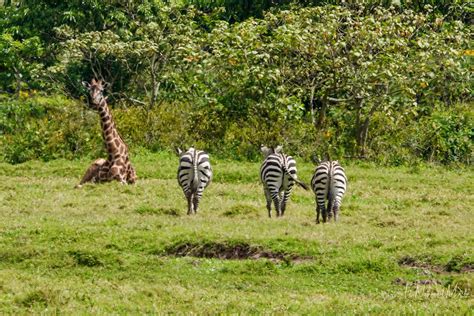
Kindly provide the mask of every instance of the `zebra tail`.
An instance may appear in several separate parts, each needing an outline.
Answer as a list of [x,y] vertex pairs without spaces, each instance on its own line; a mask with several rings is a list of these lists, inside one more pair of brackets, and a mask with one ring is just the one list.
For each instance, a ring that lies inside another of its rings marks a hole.
[[333,181],[332,178],[333,172],[332,163],[333,162],[329,161],[328,180],[327,184],[328,186],[328,194],[327,199],[328,197],[328,202],[327,211],[330,212],[331,212],[333,205],[334,201],[333,196],[334,198],[334,186],[332,182]]
[[291,178],[299,185],[305,190],[307,191],[309,190],[309,186],[304,183],[296,178],[295,178],[293,174],[291,174],[287,169],[285,165],[283,168],[285,173]]
[[300,185],[304,190],[309,191],[309,186],[301,181],[300,181],[296,179],[295,178],[296,183]]
[[198,168],[197,163],[197,153],[196,149],[194,149],[193,158],[193,178],[191,187],[193,192],[196,192],[199,186]]

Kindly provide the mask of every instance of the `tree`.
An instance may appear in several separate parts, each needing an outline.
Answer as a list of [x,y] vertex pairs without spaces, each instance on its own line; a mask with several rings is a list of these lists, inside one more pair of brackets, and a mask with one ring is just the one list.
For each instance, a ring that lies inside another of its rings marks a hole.
[[2,33],[0,36],[0,50],[3,54],[0,54],[0,88],[7,90],[13,89],[18,96],[20,91],[27,83],[31,84],[30,80],[38,76],[42,66],[39,60],[43,54],[44,50],[38,37],[32,37],[22,41],[16,40],[10,33]]

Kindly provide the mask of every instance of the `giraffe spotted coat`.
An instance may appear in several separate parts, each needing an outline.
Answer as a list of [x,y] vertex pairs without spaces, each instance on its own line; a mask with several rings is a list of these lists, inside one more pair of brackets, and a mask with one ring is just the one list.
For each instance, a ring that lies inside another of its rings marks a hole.
[[90,94],[90,106],[99,113],[103,137],[108,155],[107,159],[102,158],[95,160],[86,172],[79,184],[78,188],[87,182],[104,182],[116,180],[124,184],[131,184],[135,183],[137,177],[135,171],[130,162],[128,148],[117,130],[110,110],[107,104],[107,98],[103,94],[105,86],[101,80],[92,79],[91,83],[83,82]]

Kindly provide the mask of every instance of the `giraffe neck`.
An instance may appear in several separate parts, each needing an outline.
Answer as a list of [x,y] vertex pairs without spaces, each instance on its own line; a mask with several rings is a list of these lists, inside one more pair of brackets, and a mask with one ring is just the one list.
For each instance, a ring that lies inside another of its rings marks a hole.
[[112,115],[104,97],[100,102],[98,109],[99,114],[101,119],[101,125],[103,138],[105,143],[108,154],[109,160],[113,160],[114,159],[121,154],[125,153],[125,145],[116,129],[114,121]]

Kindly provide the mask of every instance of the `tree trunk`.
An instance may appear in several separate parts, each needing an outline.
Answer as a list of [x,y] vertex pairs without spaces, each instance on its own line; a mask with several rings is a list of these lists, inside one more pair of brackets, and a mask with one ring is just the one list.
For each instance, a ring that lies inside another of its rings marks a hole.
[[377,109],[379,105],[375,101],[369,112],[363,121],[363,123],[361,122],[362,118],[361,111],[362,113],[362,106],[365,101],[361,98],[356,108],[357,109],[356,126],[356,138],[357,146],[360,156],[365,157],[367,152],[367,145],[368,131],[370,123],[371,118]]
[[321,107],[318,118],[316,128],[318,129],[322,129],[325,123],[327,107],[328,102],[327,97],[325,95],[321,101]]
[[151,79],[151,94],[149,104],[145,109],[146,111],[146,129],[149,131],[145,135],[146,140],[147,144],[151,144],[154,140],[154,136],[153,129],[151,126],[152,122],[151,112],[157,105],[158,96],[161,83],[161,81],[157,79],[157,72],[159,71],[158,67],[160,66],[159,56],[155,54],[152,58],[150,67]]
[[364,120],[363,124],[358,126],[357,137],[357,144],[360,156],[365,157],[367,149],[366,144],[367,142],[368,130],[370,122],[370,117],[368,117]]
[[311,115],[312,123],[316,130],[317,130],[316,121],[316,116],[315,112],[314,100],[315,86],[312,86],[311,88],[310,105]]
[[157,96],[157,92],[156,73],[155,74],[156,68],[157,57],[155,54],[152,58],[150,69],[151,73],[151,78],[152,84],[151,91],[150,110],[154,107],[156,100]]
[[361,138],[361,117],[362,107],[364,102],[364,98],[356,98],[355,101],[355,110],[356,114],[355,125],[355,130],[356,146],[357,146],[356,150],[359,151],[360,149],[360,145],[362,141]]

